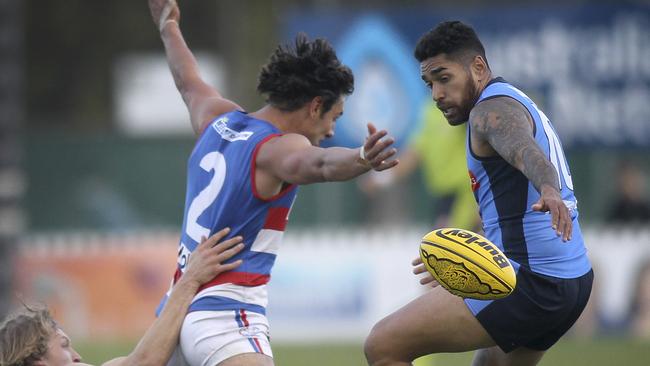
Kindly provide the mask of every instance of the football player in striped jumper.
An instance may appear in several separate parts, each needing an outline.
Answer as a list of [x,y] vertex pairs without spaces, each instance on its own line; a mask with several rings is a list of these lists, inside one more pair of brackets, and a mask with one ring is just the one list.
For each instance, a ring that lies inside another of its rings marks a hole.
[[[433,100],[452,126],[467,125],[466,155],[471,186],[478,204],[485,236],[499,247],[511,261],[517,273],[517,286],[512,294],[502,299],[486,301],[460,298],[451,294],[439,286],[380,321],[372,330],[365,344],[366,357],[371,365],[410,365],[412,360],[425,354],[476,350],[473,365],[536,365],[543,355],[575,322],[585,307],[591,291],[593,275],[578,221],[578,208],[568,164],[558,137],[549,119],[525,94],[503,79],[492,75],[483,46],[472,28],[458,21],[442,23],[421,37],[415,49],[415,56],[420,63],[422,79],[431,90]],[[426,273],[424,267],[419,260],[414,260],[415,273]],[[433,277],[425,276],[420,283],[433,283]]]
[[199,366],[230,365],[273,365],[266,314],[267,300],[267,285],[298,185],[320,182],[350,180],[373,169],[379,172],[397,165],[392,138],[368,123],[368,135],[362,147],[354,149],[337,147],[319,148],[320,141],[332,136],[336,119],[342,115],[345,97],[353,92],[353,76],[349,68],[341,64],[329,43],[321,38],[310,42],[304,35],[298,35],[293,46],[278,46],[260,73],[257,90],[266,97],[267,103],[259,110],[248,113],[235,103],[227,99],[201,79],[195,59],[186,44],[179,28],[180,13],[175,1],[148,0],[152,16],[160,32],[174,81],[189,111],[191,122],[198,139],[188,161],[186,200],[175,281],[182,276],[184,266],[200,239],[225,226],[232,228],[231,236],[243,236],[245,248],[231,260],[244,260],[240,267],[220,275],[201,287],[192,303],[182,328],[179,347],[171,363]]

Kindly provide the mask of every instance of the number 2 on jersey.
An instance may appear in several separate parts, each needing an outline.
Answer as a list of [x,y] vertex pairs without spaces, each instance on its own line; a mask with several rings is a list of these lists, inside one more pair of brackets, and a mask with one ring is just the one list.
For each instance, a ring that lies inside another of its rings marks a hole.
[[222,188],[225,179],[226,167],[226,162],[224,157],[219,151],[207,153],[200,161],[200,167],[208,173],[214,170],[214,173],[209,183],[192,201],[188,210],[186,226],[186,232],[189,237],[193,239],[196,243],[200,243],[202,238],[210,236],[210,229],[199,224],[198,219],[203,212],[214,202]]

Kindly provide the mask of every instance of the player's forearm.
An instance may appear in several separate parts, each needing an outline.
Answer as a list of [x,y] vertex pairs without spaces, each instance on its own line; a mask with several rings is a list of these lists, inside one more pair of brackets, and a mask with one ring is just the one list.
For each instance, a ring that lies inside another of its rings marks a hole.
[[178,342],[181,327],[189,306],[199,287],[198,282],[182,277],[174,287],[168,299],[162,312],[146,332],[134,350],[124,361],[121,365],[137,365],[144,366],[165,365],[173,352]]
[[536,143],[531,137],[525,134],[518,134],[512,133],[507,140],[496,136],[491,136],[490,142],[499,147],[496,149],[503,158],[523,173],[533,185],[537,191],[541,193],[543,187],[553,188],[559,192],[559,181],[555,169]]
[[553,166],[539,150],[540,149],[528,149],[523,151],[521,156],[523,168],[522,172],[531,182],[538,192],[542,193],[542,189],[545,187],[553,188],[559,192],[559,182],[556,170]]
[[336,147],[326,148],[323,166],[323,174],[326,181],[342,181],[351,179],[367,172],[372,168],[369,164],[364,164],[360,158],[359,152],[359,148],[355,149]]
[[330,181],[342,181],[350,179],[360,175],[370,170],[370,167],[359,162],[359,150],[337,147],[330,148],[312,148],[311,151],[304,151],[286,159],[281,168],[283,180],[294,184],[307,184]]
[[540,149],[531,138],[524,136],[520,141],[513,138],[510,142],[506,142],[497,150],[504,159],[521,171],[529,180],[533,185],[540,194],[543,187],[555,188],[559,192],[559,181],[555,170],[552,165]]
[[178,23],[174,22],[168,22],[163,29],[161,33],[161,37],[165,48],[168,63],[176,86],[183,98],[186,104],[189,104],[189,85],[194,81],[200,79],[198,64],[194,56],[187,45],[180,30]]

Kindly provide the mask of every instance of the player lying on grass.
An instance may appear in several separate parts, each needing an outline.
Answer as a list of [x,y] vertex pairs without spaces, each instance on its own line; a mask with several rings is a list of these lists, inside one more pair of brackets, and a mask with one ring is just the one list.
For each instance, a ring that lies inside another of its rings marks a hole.
[[[219,243],[231,230],[227,228],[218,232],[197,246],[195,254],[190,257],[187,269],[183,276],[175,285],[162,312],[147,331],[131,354],[105,362],[103,366],[124,366],[128,365],[149,366],[160,366],[166,364],[177,344],[182,322],[192,299],[201,286],[219,274],[237,268],[243,262],[239,260],[227,264],[223,264],[243,248],[242,237],[234,237]],[[70,339],[53,319],[47,309],[28,309],[6,319],[0,327],[0,366],[54,366],[85,365],[81,362],[81,357],[73,348]]]

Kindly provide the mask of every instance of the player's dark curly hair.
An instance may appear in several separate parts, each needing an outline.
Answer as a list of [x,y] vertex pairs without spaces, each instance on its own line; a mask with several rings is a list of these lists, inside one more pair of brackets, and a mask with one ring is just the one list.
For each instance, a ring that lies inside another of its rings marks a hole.
[[485,50],[475,31],[469,26],[459,21],[447,21],[441,23],[433,29],[422,36],[417,43],[414,53],[415,58],[420,62],[440,54],[444,54],[453,59],[465,62],[473,60],[474,56],[479,55],[487,62],[485,54]]
[[321,39],[310,41],[304,33],[298,33],[294,45],[279,45],[271,56],[269,61],[262,69],[259,75],[257,90],[265,96],[268,103],[282,110],[291,111],[299,109],[318,95],[323,98],[323,106],[322,113],[326,113],[341,96],[350,95],[353,91],[354,79],[351,70],[340,62],[334,50],[327,40]]

